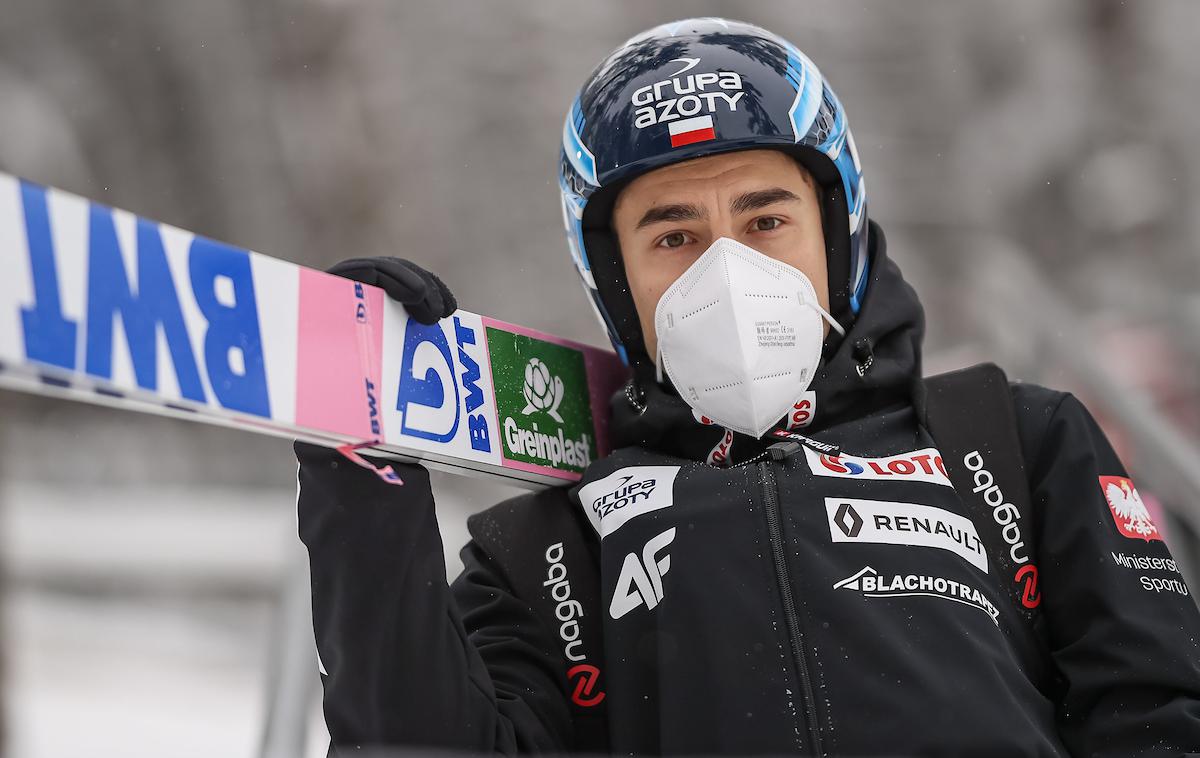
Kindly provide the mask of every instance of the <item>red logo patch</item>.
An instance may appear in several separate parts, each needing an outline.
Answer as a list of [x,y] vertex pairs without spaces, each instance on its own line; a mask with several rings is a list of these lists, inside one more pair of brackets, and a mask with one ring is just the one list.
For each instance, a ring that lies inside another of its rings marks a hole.
[[1119,532],[1127,538],[1147,540],[1162,540],[1158,529],[1153,523],[1148,510],[1130,479],[1125,477],[1107,476],[1100,476],[1099,481],[1101,489],[1108,503],[1112,517]]
[[1038,570],[1034,564],[1026,564],[1017,571],[1014,578],[1014,582],[1023,582],[1023,587],[1021,601],[1026,608],[1032,609],[1039,606],[1041,599],[1040,591],[1038,587]]
[[593,693],[598,683],[600,672],[596,666],[589,664],[577,664],[567,671],[568,680],[574,680],[574,689],[571,700],[581,707],[592,707],[598,705],[605,697],[605,693],[601,691]]

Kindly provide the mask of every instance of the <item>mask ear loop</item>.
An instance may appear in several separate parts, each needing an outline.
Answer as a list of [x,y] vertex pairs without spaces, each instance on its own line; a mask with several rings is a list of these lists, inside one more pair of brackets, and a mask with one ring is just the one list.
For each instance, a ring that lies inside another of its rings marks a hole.
[[656,368],[656,382],[661,385],[663,377],[662,356],[661,344],[656,344],[656,352],[655,356]]
[[845,329],[832,317],[833,316],[817,303],[807,303],[818,311],[830,324],[833,329],[837,331],[840,336],[845,337],[846,333]]

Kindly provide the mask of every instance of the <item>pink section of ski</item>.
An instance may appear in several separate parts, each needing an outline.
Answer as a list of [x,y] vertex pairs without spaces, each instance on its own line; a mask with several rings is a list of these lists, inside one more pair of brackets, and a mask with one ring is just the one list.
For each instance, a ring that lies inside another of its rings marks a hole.
[[520,461],[511,460],[504,457],[502,452],[502,461],[505,468],[545,475],[561,479],[565,481],[577,481],[581,478],[580,474],[574,472],[561,470]]
[[[378,404],[381,387],[382,322],[383,292],[377,288],[363,285],[369,322],[361,325],[356,318],[355,282],[305,268],[300,268],[297,355],[296,423],[300,426],[367,439],[378,436],[372,433],[364,371],[375,386],[375,399]],[[361,354],[359,330],[365,328],[373,349],[369,367],[365,365],[367,358]],[[382,424],[382,413],[375,416]]]

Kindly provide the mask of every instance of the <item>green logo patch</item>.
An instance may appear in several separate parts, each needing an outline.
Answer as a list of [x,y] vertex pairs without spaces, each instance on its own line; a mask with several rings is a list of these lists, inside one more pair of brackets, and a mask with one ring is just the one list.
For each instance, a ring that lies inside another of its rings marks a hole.
[[486,328],[504,454],[507,459],[566,470],[581,472],[595,458],[595,438],[586,368],[583,354],[577,350],[522,335],[513,334],[493,328]]

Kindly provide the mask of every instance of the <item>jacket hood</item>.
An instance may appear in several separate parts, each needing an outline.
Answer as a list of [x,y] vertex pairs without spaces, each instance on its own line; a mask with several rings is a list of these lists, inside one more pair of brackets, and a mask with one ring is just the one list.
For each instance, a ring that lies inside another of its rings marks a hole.
[[[816,396],[814,416],[808,425],[794,430],[808,435],[868,415],[886,407],[909,404],[916,400],[922,374],[921,350],[924,334],[924,310],[915,291],[904,279],[898,266],[886,255],[886,240],[879,225],[870,221],[870,275],[861,310],[845,337],[827,345],[810,389]],[[651,369],[639,371],[611,400],[613,448],[639,446],[674,456],[703,461],[723,439],[725,430],[696,421],[691,408],[670,388],[655,383]],[[770,431],[759,440],[734,432],[729,462],[740,462],[756,455],[773,441]],[[772,430],[785,427],[783,418]]]

